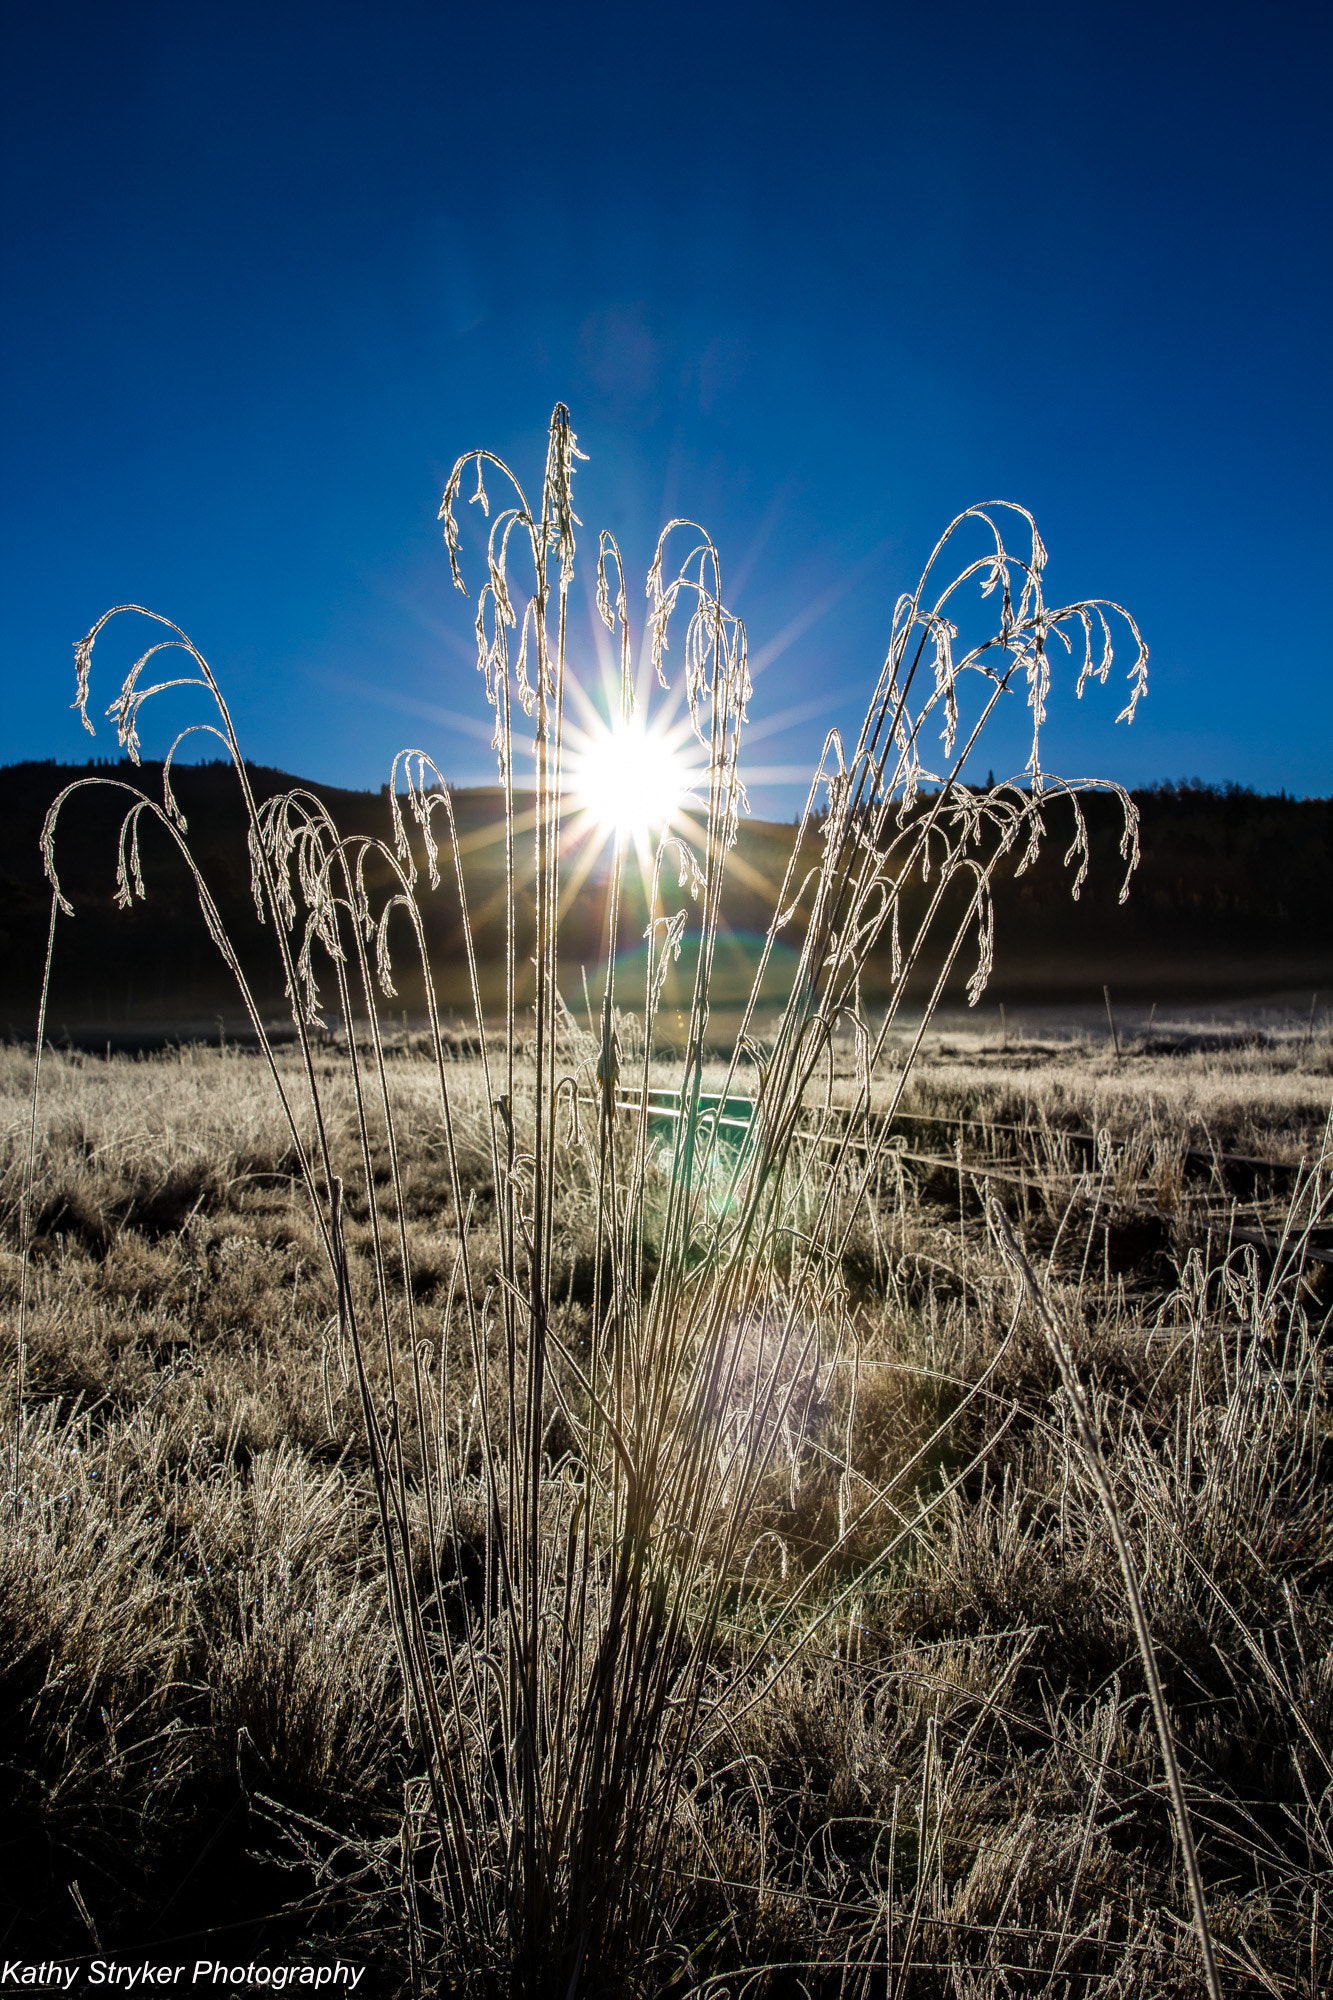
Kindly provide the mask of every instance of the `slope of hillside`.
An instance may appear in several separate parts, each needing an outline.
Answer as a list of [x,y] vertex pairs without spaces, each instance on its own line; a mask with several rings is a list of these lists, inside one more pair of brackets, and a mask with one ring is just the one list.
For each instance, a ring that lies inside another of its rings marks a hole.
[[[1063,859],[1071,824],[1067,803],[1052,804],[1047,845],[1037,865],[1018,877],[1006,859],[996,890],[996,958],[989,998],[1062,1002],[1094,999],[1107,982],[1122,996],[1167,1001],[1333,989],[1333,800],[1299,800],[1185,785],[1138,793],[1144,859],[1122,907],[1119,808],[1099,795],[1085,799],[1091,849],[1090,877],[1075,903]],[[49,762],[10,765],[0,777],[0,1023],[19,1036],[32,1031],[50,906],[37,845],[44,812],[62,787],[89,776],[116,782],[79,791],[65,807],[56,857],[77,918],[59,926],[50,1015],[53,1031],[89,1038],[202,1027],[239,1018],[234,989],[204,926],[190,879],[166,832],[144,820],[141,855],[147,897],[128,912],[115,908],[117,832],[131,790],[160,798],[160,765],[112,763],[67,766]],[[197,857],[266,1010],[284,1012],[276,952],[255,917],[238,787],[228,766],[207,763],[178,770],[176,788]],[[746,820],[729,871],[725,910],[730,937],[719,999],[739,999],[791,853],[793,827]],[[486,979],[499,961],[504,864],[500,793],[486,788],[454,793],[469,903]],[[447,868],[443,885],[425,900],[432,960],[443,1003],[462,1012],[467,996],[458,896]],[[602,955],[605,918],[604,869],[595,868],[570,896],[562,951],[571,996]],[[262,800],[299,784],[326,804],[343,832],[389,837],[386,795],[341,790],[251,766],[253,788]],[[643,952],[644,896],[632,880],[623,915],[619,943],[627,979]],[[421,1005],[422,981],[402,957],[401,1005],[411,1013]],[[799,916],[786,930],[775,972],[790,968],[800,940]],[[516,873],[530,875],[530,839],[520,826],[516,844]],[[927,890],[919,881],[906,892],[904,918],[924,909]],[[972,960],[965,952],[950,993],[960,993]],[[668,901],[683,900],[669,867]]]

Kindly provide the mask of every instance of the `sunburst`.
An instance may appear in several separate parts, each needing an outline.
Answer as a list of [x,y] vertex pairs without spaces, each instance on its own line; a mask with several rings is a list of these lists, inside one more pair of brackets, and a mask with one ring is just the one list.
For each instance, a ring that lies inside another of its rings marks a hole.
[[663,728],[647,725],[638,717],[580,730],[581,741],[573,745],[569,768],[571,804],[586,823],[589,832],[622,845],[642,846],[670,827],[691,802],[688,796],[699,771],[688,753],[693,737],[688,725]]

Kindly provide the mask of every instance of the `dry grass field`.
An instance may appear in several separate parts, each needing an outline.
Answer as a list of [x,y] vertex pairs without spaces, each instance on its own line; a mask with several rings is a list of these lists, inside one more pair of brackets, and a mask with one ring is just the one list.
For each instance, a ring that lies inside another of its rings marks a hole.
[[[940,1033],[926,1041],[882,1171],[842,1253],[843,1333],[806,1356],[801,1415],[766,1463],[748,1546],[735,1554],[724,1649],[739,1648],[764,1584],[835,1556],[801,1613],[818,1627],[772,1684],[752,1675],[702,1737],[676,1809],[663,1885],[676,1992],[1153,1995],[1199,1990],[1199,1959],[1123,1582],[1050,1352],[1016,1286],[985,1203],[1004,1204],[1074,1345],[1137,1564],[1172,1720],[1226,1991],[1318,1996],[1330,1980],[1333,1761],[1333,1451],[1326,1363],[1332,1277],[1327,1124],[1333,1044],[1327,1030],[1165,1052],[1101,1042]],[[221,1935],[252,1953],[320,1939],[365,1956],[393,1983],[411,1981],[411,1880],[421,1761],[390,1615],[364,1424],[328,1271],[266,1068],[255,1054],[190,1046],[151,1060],[48,1054],[40,1106],[17,1521],[4,1538],[0,1638],[5,1853],[0,1904],[4,1948],[206,1950]],[[428,1060],[405,1046],[389,1051],[429,1430],[452,1462],[459,1528],[432,1560],[420,1478],[411,1467],[413,1559],[439,1629],[488,1560],[476,1397]],[[575,1350],[591,1329],[594,1221],[578,1143],[561,1131],[555,1232],[560,1330]],[[488,1117],[479,1061],[452,1068],[457,1155],[474,1209],[472,1282],[483,1296],[498,1266]],[[12,1363],[31,1051],[3,1054],[5,1327]],[[355,1150],[355,1099],[330,1059],[326,1097],[335,1154]],[[556,1414],[543,1447],[554,1480],[571,1442]],[[349,1243],[367,1241],[368,1209],[349,1192]],[[856,1088],[851,1042],[840,1047],[835,1097]],[[877,1549],[931,1508],[886,1562]]]

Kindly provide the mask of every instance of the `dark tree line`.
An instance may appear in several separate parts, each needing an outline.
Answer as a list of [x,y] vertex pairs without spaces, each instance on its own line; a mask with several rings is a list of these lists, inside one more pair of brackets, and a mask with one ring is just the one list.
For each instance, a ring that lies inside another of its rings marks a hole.
[[[989,997],[1061,1001],[1096,998],[1105,982],[1124,996],[1171,1000],[1333,988],[1333,799],[1299,799],[1189,781],[1137,792],[1143,856],[1126,905],[1119,905],[1121,808],[1102,794],[1084,796],[1091,869],[1076,903],[1063,859],[1073,829],[1069,805],[1052,801],[1048,837],[1036,865],[1015,876],[1016,854],[1002,860],[996,884],[996,962]],[[142,859],[147,898],[128,912],[115,908],[116,838],[127,795],[99,787],[79,793],[68,805],[58,849],[62,878],[77,915],[59,927],[50,1012],[52,1030],[87,1040],[207,1027],[218,1013],[236,1019],[235,995],[202,921],[189,877],[162,833],[145,827]],[[0,1026],[19,1036],[32,1033],[50,908],[37,844],[44,813],[61,786],[85,776],[114,777],[160,799],[160,765],[28,763],[7,766],[0,784]],[[191,837],[225,921],[268,1011],[284,1008],[272,940],[254,917],[239,791],[229,766],[214,764],[180,768],[175,786]],[[746,820],[724,907],[739,969],[769,919],[795,833],[790,826]],[[503,857],[497,790],[455,792],[471,912],[483,961],[499,951]],[[424,898],[432,957],[445,1006],[461,1012],[466,1000],[459,904],[448,866],[442,888]],[[604,925],[604,878],[595,868],[570,903],[561,946],[573,995],[581,966],[599,963]],[[344,831],[390,837],[385,796],[312,784]],[[641,951],[646,906],[632,875],[619,934],[622,952]],[[288,774],[255,766],[249,776],[261,800],[294,785]],[[925,907],[926,887],[909,882],[902,897],[904,926]],[[404,961],[400,1004],[411,1012],[420,1004],[421,988]],[[529,845],[520,832],[517,853],[521,886]],[[669,897],[680,901],[674,866],[667,868]],[[799,917],[783,938],[793,950],[799,943]]]

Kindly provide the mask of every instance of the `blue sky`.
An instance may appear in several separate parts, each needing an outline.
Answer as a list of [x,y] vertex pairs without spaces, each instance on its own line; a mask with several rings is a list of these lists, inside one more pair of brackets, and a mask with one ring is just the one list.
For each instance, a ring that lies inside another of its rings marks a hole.
[[[968,502],[1006,496],[1033,509],[1049,547],[1052,596],[1108,595],[1133,608],[1152,647],[1151,692],[1131,730],[1114,725],[1119,689],[1056,703],[1045,761],[1055,770],[1141,782],[1188,775],[1306,793],[1333,793],[1328,600],[1330,161],[1326,100],[1332,16],[1313,5],[895,5],[455,8],[445,4],[76,4],[6,13],[1,760],[114,752],[110,724],[90,743],[71,714],[73,641],[108,604],[137,598],[185,625],[225,682],[251,756],[329,782],[378,786],[398,745],[418,741],[463,783],[492,774],[468,605],[450,587],[435,511],[454,456],[484,443],[537,481],[550,405],[566,399],[588,461],[578,478],[585,547],[607,525],[641,577],[663,518],[688,512],[714,532],[761,671],[753,702],[755,804],[786,816],[827,725],[854,725],[881,659],[892,610],[947,520]],[[1017,701],[977,761],[1000,775],[1021,768],[1027,749]],[[97,709],[113,696],[129,636],[101,665]]]

